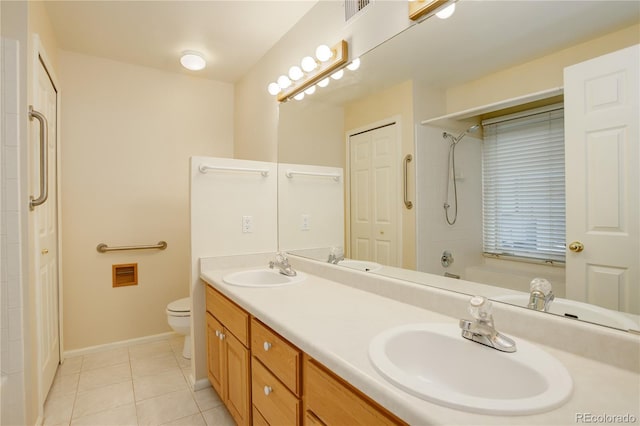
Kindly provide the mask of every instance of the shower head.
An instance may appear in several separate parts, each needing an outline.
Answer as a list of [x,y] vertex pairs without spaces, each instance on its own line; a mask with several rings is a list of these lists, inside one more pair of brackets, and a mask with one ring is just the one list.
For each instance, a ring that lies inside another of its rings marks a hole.
[[454,137],[451,133],[445,132],[444,131],[442,135],[444,139],[450,138],[454,144],[456,144],[468,133],[474,133],[478,131],[480,129],[481,125],[480,124],[476,124],[471,126],[462,132],[456,137]]

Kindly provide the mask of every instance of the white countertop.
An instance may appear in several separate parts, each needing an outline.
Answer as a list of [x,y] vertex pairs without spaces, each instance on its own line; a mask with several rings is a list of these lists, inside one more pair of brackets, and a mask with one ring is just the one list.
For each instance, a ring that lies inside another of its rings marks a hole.
[[[476,414],[452,409],[419,399],[393,386],[374,370],[368,356],[368,344],[376,334],[395,326],[412,323],[441,322],[457,324],[458,318],[449,317],[309,274],[306,280],[296,285],[265,288],[240,287],[223,284],[222,277],[228,273],[250,268],[236,268],[220,270],[206,269],[201,271],[201,278],[304,351],[411,425],[443,424],[470,425],[492,424],[519,425],[575,425],[577,413],[597,415],[634,415],[637,423],[640,416],[640,374],[552,348],[536,344],[562,362],[569,371],[574,381],[574,389],[570,400],[563,406],[547,413],[524,416],[496,416]],[[500,323],[495,326],[500,331]],[[519,337],[511,335],[517,341]]]

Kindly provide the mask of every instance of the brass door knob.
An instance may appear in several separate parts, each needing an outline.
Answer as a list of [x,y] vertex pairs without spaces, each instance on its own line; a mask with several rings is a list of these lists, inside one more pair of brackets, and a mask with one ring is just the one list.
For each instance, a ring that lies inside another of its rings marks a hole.
[[46,249],[44,249],[40,252],[44,255],[48,254],[49,252],[49,250],[45,248]]
[[577,253],[582,251],[584,250],[584,246],[581,242],[577,241],[575,241],[571,243],[570,242],[569,249],[570,250]]

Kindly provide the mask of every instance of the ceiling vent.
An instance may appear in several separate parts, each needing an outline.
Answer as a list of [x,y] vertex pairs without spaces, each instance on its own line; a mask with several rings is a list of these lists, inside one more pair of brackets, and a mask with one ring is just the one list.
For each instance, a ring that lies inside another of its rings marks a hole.
[[371,3],[372,0],[345,0],[344,4],[345,6],[345,22],[349,21],[353,17]]

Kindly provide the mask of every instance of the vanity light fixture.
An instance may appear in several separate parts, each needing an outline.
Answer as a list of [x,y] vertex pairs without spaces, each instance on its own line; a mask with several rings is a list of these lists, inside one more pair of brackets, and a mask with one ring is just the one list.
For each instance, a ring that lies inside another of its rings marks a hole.
[[278,102],[284,102],[293,98],[300,101],[306,94],[310,95],[316,91],[315,85],[325,88],[329,81],[329,76],[336,78],[340,78],[344,72],[342,69],[347,64],[348,56],[348,43],[344,40],[342,40],[332,47],[326,45],[322,45],[317,48],[315,52],[315,59],[311,56],[305,56],[302,60],[299,66],[292,66],[289,70],[287,75],[281,75],[275,83],[270,83],[267,88],[268,92],[273,95],[277,95]]
[[203,70],[206,66],[206,62],[202,55],[198,52],[192,51],[184,51],[180,59],[180,62],[183,67],[189,70],[196,71]]
[[446,19],[452,16],[455,11],[456,4],[454,2],[440,10],[440,11],[436,12],[436,16],[441,19]]
[[448,0],[415,0],[408,2],[409,8],[409,18],[414,21],[429,17],[435,11],[440,8],[444,5],[450,1]]
[[360,62],[361,64],[360,58],[355,58],[349,65],[348,64],[346,68],[351,71],[356,71],[360,66]]

